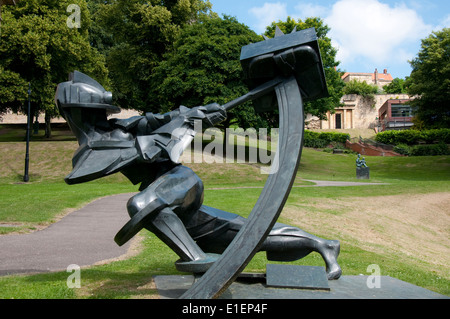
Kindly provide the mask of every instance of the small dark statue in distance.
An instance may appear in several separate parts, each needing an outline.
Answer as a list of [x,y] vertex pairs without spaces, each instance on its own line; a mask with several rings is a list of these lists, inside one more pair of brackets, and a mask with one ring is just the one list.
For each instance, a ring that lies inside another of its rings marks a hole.
[[[202,121],[203,128],[211,127],[226,118],[226,110],[217,104],[189,108],[181,106],[177,110],[164,114],[147,113],[143,116],[137,116],[126,119],[108,119],[108,115],[120,112],[119,108],[112,105],[112,94],[108,92],[96,81],[83,73],[75,71],[69,75],[69,81],[58,85],[55,101],[60,112],[67,122],[78,140],[79,146],[73,157],[73,170],[65,179],[66,183],[71,184],[83,183],[119,172],[123,174],[135,185],[140,184],[139,193],[131,198],[127,204],[128,213],[131,218],[116,235],[115,240],[118,245],[123,245],[144,227],[152,232],[175,252],[180,258],[176,263],[177,270],[198,273],[206,271],[227,247],[247,220],[238,215],[203,205],[203,184],[200,178],[189,168],[180,164],[179,160],[183,150],[190,144],[195,134],[193,121]],[[295,261],[314,251],[318,252],[324,258],[328,279],[340,278],[341,270],[337,262],[340,246],[338,241],[319,238],[295,227],[276,223],[259,250],[266,251],[269,260],[280,261]]]

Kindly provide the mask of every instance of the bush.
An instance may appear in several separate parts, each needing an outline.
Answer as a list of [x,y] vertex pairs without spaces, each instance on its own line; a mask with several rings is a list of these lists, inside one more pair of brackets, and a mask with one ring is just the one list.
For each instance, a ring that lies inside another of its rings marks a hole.
[[375,138],[377,142],[385,144],[394,145],[398,145],[402,144],[409,145],[415,145],[420,143],[418,142],[423,142],[428,144],[439,143],[450,144],[450,129],[436,129],[419,131],[410,129],[411,130],[391,131],[386,131],[378,133]]
[[346,140],[351,137],[347,134],[343,133],[331,132],[321,132],[321,133],[305,130],[304,135],[304,147],[320,148],[324,148],[333,143],[332,142],[345,144]]
[[356,94],[365,97],[373,98],[376,93],[377,95],[378,91],[378,87],[374,85],[367,84],[365,81],[352,80],[349,82],[347,82],[343,90],[344,94]]
[[427,156],[446,155],[450,155],[450,151],[448,145],[442,142],[438,144],[426,145],[418,145],[411,147],[410,154],[412,156]]
[[395,146],[393,150],[395,152],[402,155],[406,155],[406,156],[410,155],[411,149],[411,147],[405,144],[400,144],[396,146]]

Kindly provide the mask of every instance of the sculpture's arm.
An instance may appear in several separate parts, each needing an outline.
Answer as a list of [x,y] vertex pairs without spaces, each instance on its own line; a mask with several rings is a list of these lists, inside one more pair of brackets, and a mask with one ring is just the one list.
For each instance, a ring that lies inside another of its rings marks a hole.
[[169,159],[176,163],[184,150],[190,143],[195,136],[194,125],[195,121],[201,121],[202,125],[200,129],[210,127],[222,121],[226,118],[226,112],[223,107],[217,104],[210,104],[205,106],[199,106],[192,109],[182,106],[177,110],[164,114],[158,114],[148,113],[144,116],[138,116],[123,120],[112,120],[113,126],[118,127],[128,132],[132,132],[136,137],[136,147],[140,153],[143,160],[148,162],[152,162],[161,159]]
[[146,113],[145,116],[136,116],[126,119],[111,119],[110,122],[114,127],[118,127],[128,132],[135,131],[137,135],[143,135],[152,134],[160,128],[169,124],[174,120],[181,117],[193,126],[195,120],[201,120],[203,125],[207,127],[211,127],[220,122],[226,119],[226,112],[224,108],[218,104],[215,103],[204,106],[198,106],[191,109],[181,105],[180,108],[176,110],[163,114]]

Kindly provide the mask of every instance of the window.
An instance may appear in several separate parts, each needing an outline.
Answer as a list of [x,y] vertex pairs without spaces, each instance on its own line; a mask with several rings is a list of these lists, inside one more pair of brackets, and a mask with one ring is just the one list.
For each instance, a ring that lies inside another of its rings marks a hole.
[[391,107],[391,117],[411,117],[412,115],[411,105],[402,104],[392,104]]
[[337,113],[335,117],[335,128],[337,129],[341,129],[342,127],[341,123],[342,121],[342,117],[340,113]]

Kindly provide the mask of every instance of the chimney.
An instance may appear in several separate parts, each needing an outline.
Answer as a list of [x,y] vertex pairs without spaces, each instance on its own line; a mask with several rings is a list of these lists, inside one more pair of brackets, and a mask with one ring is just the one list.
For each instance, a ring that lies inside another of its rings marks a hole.
[[374,78],[375,84],[378,84],[378,71],[376,67],[374,74],[376,76]]

